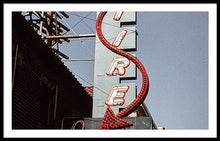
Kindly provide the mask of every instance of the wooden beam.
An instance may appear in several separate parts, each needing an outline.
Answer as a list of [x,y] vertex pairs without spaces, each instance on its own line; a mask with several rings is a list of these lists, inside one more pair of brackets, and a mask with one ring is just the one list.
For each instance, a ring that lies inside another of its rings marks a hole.
[[[33,21],[35,21],[40,24],[41,20],[39,19],[35,19],[37,20],[33,19]],[[53,24],[55,23],[51,23],[53,29],[54,28],[55,30],[56,27],[57,26]],[[59,26],[58,28],[58,32],[63,32],[62,28],[61,30]],[[43,24],[45,26],[46,26],[44,22]]]
[[83,38],[90,37],[94,37],[97,35],[93,34],[82,34],[80,35],[65,35],[51,36],[47,36],[43,38],[46,39],[59,39],[72,38]]
[[[61,27],[67,31],[69,31],[71,30],[64,25],[58,21],[57,20],[57,24]],[[49,14],[45,12],[45,14],[51,21],[56,22],[54,18],[53,17],[52,18],[50,14],[49,16]]]
[[61,61],[95,61],[95,59],[64,59]]
[[58,13],[59,12],[53,12],[56,13],[56,14],[59,19],[63,19],[62,18]]
[[52,48],[53,51],[57,53],[59,53],[59,55],[66,59],[69,59],[69,57],[63,53],[54,48]]
[[[39,30],[40,29],[40,25],[39,27],[36,23],[32,22],[32,24],[30,20],[26,21],[31,24],[31,25]],[[42,29],[42,31],[45,35],[46,34],[46,30]]]
[[[46,28],[54,35],[56,34],[55,31],[54,27],[55,29],[55,25],[52,23],[51,22],[52,27],[48,26],[45,22],[43,22],[43,26]],[[59,33],[64,31],[58,27],[58,34],[61,35]],[[63,39],[67,42],[69,42],[71,41],[67,39],[69,38],[65,38]],[[47,34],[46,33],[46,32],[43,28],[43,33]],[[39,24],[41,22],[39,21],[35,21]],[[35,24],[36,26],[38,25],[36,24]],[[40,28],[41,27],[37,28],[40,29]],[[43,39],[45,39],[44,37]],[[45,32],[44,33],[44,31],[45,31]],[[57,39],[58,39],[58,38],[57,37]]]
[[67,18],[69,18],[69,17],[64,11],[60,11],[61,14]]

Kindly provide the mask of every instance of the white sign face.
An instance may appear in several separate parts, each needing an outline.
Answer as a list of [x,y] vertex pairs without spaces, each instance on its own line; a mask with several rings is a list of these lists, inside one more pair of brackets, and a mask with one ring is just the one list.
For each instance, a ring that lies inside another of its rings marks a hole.
[[[101,25],[101,29],[98,28],[99,25],[96,25],[97,34],[96,39],[95,55],[94,74],[94,84],[93,107],[93,112],[92,116],[95,118],[100,118],[104,116],[107,106],[111,106],[114,113],[118,113],[120,109],[126,108],[126,105],[129,105],[136,97],[136,88],[135,83],[121,83],[121,80],[124,79],[128,80],[130,79],[134,80],[136,77],[136,65],[130,59],[123,56],[118,53],[113,52],[112,50],[108,49],[105,43],[107,42],[112,47],[123,50],[127,52],[136,50],[136,29],[133,24],[136,23],[136,16],[135,12],[126,11],[118,11],[116,12],[107,12],[102,21],[96,23]],[[122,23],[126,23],[126,25],[132,24],[133,25],[127,26],[121,26]],[[103,43],[99,38],[103,38],[107,39]],[[99,34],[101,30],[102,34]]]
[[129,86],[125,85],[127,86],[114,86],[111,90],[106,100],[105,104],[108,105],[114,106],[119,105],[123,105],[125,101],[124,97],[125,97],[127,90],[128,92]]
[[127,33],[127,30],[122,29],[117,35],[115,39],[112,44],[113,46],[118,47],[122,42]]
[[123,11],[116,11],[114,16],[113,20],[118,21],[120,20],[123,13]]
[[124,75],[126,71],[126,69],[124,69],[130,65],[130,60],[126,59],[128,58],[122,57],[115,57],[112,61],[112,63],[111,63],[109,68],[106,73],[108,75],[113,75],[113,73],[116,69],[117,70],[117,74],[120,75]]

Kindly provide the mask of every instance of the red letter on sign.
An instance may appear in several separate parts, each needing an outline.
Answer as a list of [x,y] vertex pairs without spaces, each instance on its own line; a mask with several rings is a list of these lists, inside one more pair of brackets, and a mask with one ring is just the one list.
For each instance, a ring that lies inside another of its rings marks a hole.
[[105,104],[108,105],[114,106],[119,105],[123,105],[125,101],[124,96],[125,98],[125,95],[129,88],[129,86],[125,85],[127,86],[114,86],[111,90],[106,100]]
[[106,73],[108,75],[113,75],[113,73],[115,70],[116,68],[118,72],[116,73],[119,75],[124,75],[126,71],[126,69],[124,69],[130,65],[130,60],[126,59],[128,58],[122,57],[115,57],[112,61],[112,62],[109,68]]

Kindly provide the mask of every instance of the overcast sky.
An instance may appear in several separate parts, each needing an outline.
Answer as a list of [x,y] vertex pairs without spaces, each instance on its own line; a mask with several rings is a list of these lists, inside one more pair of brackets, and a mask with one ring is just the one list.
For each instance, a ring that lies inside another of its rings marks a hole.
[[[208,12],[137,12],[137,24],[136,26],[138,34],[137,41],[137,46],[138,50],[135,53],[138,58],[144,65],[149,76],[149,84],[150,82],[149,92],[145,102],[157,126],[161,126],[167,129],[208,129]],[[63,43],[60,47],[61,51],[73,59],[94,59],[95,38],[79,39],[71,39],[71,43]],[[70,19],[66,20],[73,30],[68,34],[73,34],[73,32],[80,34],[95,33],[96,12],[66,12],[70,15]],[[89,86],[93,85],[94,61],[80,62],[75,61],[73,62],[64,62],[76,76],[83,86]],[[141,86],[141,77],[139,73],[137,81],[133,81],[138,85],[138,93]]]

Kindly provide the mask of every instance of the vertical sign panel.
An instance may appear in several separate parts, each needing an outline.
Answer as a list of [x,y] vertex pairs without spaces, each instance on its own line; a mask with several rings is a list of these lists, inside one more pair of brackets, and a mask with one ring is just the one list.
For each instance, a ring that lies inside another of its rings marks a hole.
[[[135,83],[120,83],[121,78],[127,80],[136,78],[136,65],[128,59],[122,56],[115,53],[108,49],[102,44],[96,35],[95,57],[94,78],[94,85],[93,108],[93,118],[101,118],[103,117],[107,107],[109,104],[114,112],[114,113],[118,113],[119,109],[123,109],[128,105],[135,99],[136,95],[136,87]],[[114,46],[118,48],[123,49],[127,51],[131,50],[132,51],[136,50],[136,31],[135,27],[136,19],[136,12],[117,11],[119,12],[108,12],[105,16],[102,22],[102,28],[103,36]]]

